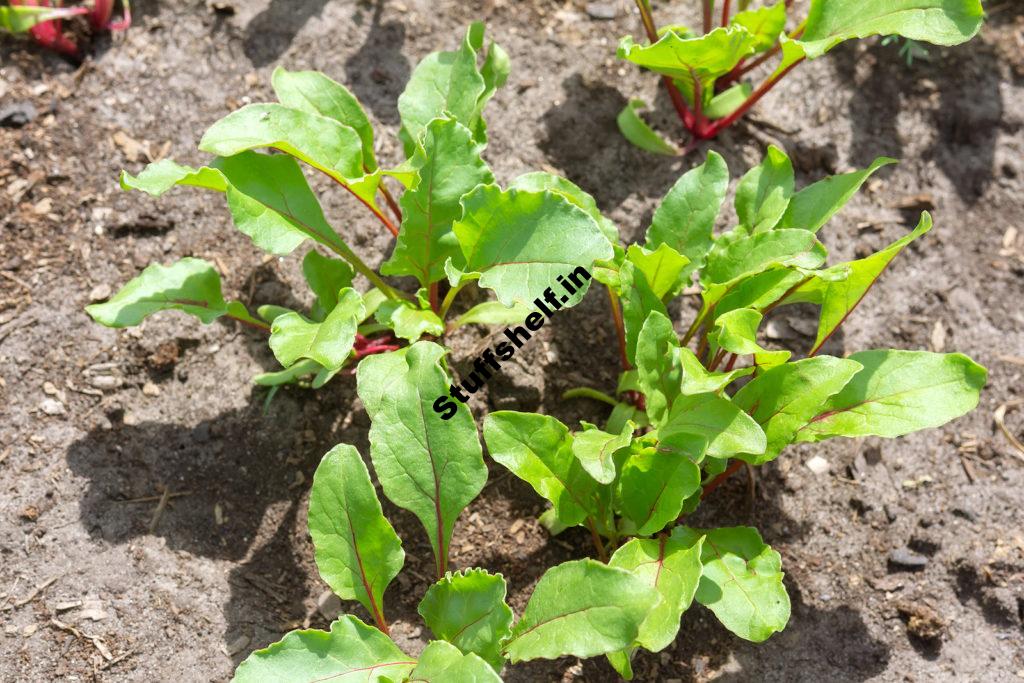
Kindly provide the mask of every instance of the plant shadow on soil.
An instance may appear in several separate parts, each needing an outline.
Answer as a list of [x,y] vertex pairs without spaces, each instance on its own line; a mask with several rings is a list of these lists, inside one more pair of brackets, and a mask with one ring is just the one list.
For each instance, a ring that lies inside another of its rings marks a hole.
[[[900,136],[898,120],[906,105],[926,106],[933,116],[932,129],[921,133],[931,134],[934,142],[921,156],[934,162],[955,188],[962,201],[972,204],[979,200],[993,180],[996,144],[1004,109],[1000,87],[1000,57],[995,48],[982,37],[975,40],[970,49],[948,49],[926,46],[931,55],[930,60],[916,60],[908,68],[895,44],[886,46],[877,41],[862,52],[854,42],[837,47],[830,56],[837,78],[856,92],[850,99],[848,114],[854,131],[849,154],[851,163],[864,167],[880,154],[901,158],[905,142]],[[872,90],[872,97],[863,97],[860,92]],[[929,97],[934,98],[933,106],[928,106]],[[932,89],[924,87],[930,80]],[[866,63],[871,66],[857,68]]]
[[245,30],[243,44],[244,53],[255,67],[264,67],[273,62],[286,51],[297,34],[313,16],[318,15],[330,0],[271,0],[270,4],[250,21]]

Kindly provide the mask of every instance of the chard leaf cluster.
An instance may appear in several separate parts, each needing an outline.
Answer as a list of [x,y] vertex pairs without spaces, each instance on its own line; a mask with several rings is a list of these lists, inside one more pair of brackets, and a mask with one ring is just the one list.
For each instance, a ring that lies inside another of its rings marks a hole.
[[[631,35],[621,38],[617,57],[661,75],[679,117],[692,138],[681,152],[686,153],[703,140],[711,139],[738,120],[798,64],[820,57],[845,41],[876,36],[891,40],[901,37],[921,51],[920,42],[946,46],[962,44],[978,34],[984,15],[981,0],[811,0],[807,15],[802,19],[794,14],[791,0],[759,3],[754,8],[748,0],[739,0],[734,13],[731,0],[722,0],[720,11],[713,0],[702,1],[703,21],[699,30],[680,25],[656,26],[649,0],[635,0],[648,42],[636,43]],[[680,148],[651,129],[638,113],[647,105],[640,99],[632,99],[617,117],[620,130],[632,144],[652,153],[679,155]],[[767,63],[771,67],[766,78],[757,87],[745,77]]]

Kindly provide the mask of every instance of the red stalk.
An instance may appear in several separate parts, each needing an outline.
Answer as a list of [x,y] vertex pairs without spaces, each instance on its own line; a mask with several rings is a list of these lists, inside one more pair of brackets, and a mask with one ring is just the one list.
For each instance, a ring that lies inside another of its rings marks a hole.
[[704,0],[702,5],[703,31],[704,34],[710,33],[712,29],[713,0]]
[[734,123],[748,111],[784,77],[805,58],[800,58],[781,72],[765,81],[762,85],[757,88],[737,110],[725,118],[717,120],[705,130],[700,132],[701,139],[711,139],[717,136],[721,131]]
[[731,0],[724,0],[722,12],[721,26],[724,28],[728,26],[729,22],[730,6]]

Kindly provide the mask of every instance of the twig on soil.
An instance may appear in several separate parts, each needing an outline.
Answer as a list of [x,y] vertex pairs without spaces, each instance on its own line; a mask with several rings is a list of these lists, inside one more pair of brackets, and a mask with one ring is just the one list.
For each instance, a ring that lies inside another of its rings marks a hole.
[[135,654],[134,650],[128,650],[121,654],[106,662],[99,667],[99,670],[102,671],[114,665]]
[[164,485],[164,489],[149,525],[149,533],[154,533],[161,517],[166,507],[171,495],[170,488]]
[[1,611],[5,611],[23,606],[36,599],[43,591],[57,580],[58,576],[54,576],[41,583],[36,585],[34,589],[24,598],[8,605],[5,605]]
[[[144,503],[157,502],[163,499],[164,495],[155,495],[129,499],[116,500],[113,502],[129,504],[130,503]],[[194,491],[188,490],[189,491],[176,492],[168,494],[166,498],[171,499],[184,496],[192,495]]]
[[1024,462],[1024,444],[1005,426],[1005,415],[1008,410],[1019,407],[1024,404],[1024,400],[1019,399],[1002,403],[993,413],[993,417],[996,424],[1017,452],[1011,452],[1012,455],[1022,462]]
[[50,623],[52,626],[70,633],[81,639],[90,641],[108,663],[112,663],[114,658],[112,654],[103,641],[102,637],[84,633],[75,627],[65,623],[55,618],[51,618]]
[[977,479],[973,466],[970,461],[969,457],[964,451],[958,451],[958,453],[962,467],[969,483],[974,484]]
[[32,287],[28,283],[9,272],[0,270],[0,276],[1,276],[17,284],[23,288],[27,291],[32,292]]

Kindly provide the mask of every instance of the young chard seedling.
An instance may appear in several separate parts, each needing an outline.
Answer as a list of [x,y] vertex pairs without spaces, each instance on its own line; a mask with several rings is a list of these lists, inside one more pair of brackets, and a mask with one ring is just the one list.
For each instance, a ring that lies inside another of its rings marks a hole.
[[[574,525],[588,528],[598,557],[631,571],[658,590],[660,598],[628,648],[609,654],[609,661],[625,678],[631,675],[630,658],[638,647],[657,652],[673,642],[681,615],[693,600],[708,607],[731,632],[757,643],[785,627],[791,613],[779,557],[752,528],[695,530],[677,523],[743,464],[760,465],[777,458],[789,444],[843,437],[895,437],[944,424],[975,408],[987,371],[962,354],[878,349],[837,357],[823,354],[826,343],[849,317],[883,271],[908,244],[932,229],[932,218],[925,212],[915,229],[873,255],[827,267],[827,251],[816,234],[874,172],[895,160],[880,157],[868,169],[827,178],[795,192],[792,163],[780,149],[771,146],[763,162],[740,179],[734,198],[738,224],[717,236],[713,230],[730,181],[723,157],[711,151],[705,163],[681,176],[656,210],[643,243],[616,247],[616,257],[597,266],[593,276],[608,286],[624,370],[615,397],[589,388],[569,391],[566,396],[596,398],[613,407],[603,429],[585,422],[577,433],[550,416],[499,411],[485,417],[483,433],[491,457],[534,488],[552,506],[540,519],[554,534]],[[816,338],[801,360],[792,360],[792,350],[763,347],[759,330],[766,315],[779,307],[799,303],[818,305],[820,313]],[[675,331],[668,305],[696,275],[703,303],[684,335]]]
[[86,5],[64,7],[61,0],[10,0],[10,7],[0,7],[0,28],[11,33],[29,33],[35,42],[44,47],[75,59],[81,59],[81,47],[64,33],[63,20],[76,16],[86,16],[93,32],[128,30],[131,24],[130,0],[121,0],[122,14],[120,19],[113,18],[115,0],[93,0],[90,7]]
[[[149,314],[171,309],[193,314],[206,324],[224,316],[269,334],[269,346],[284,369],[255,377],[255,383],[275,388],[292,382],[319,388],[342,369],[369,355],[395,350],[404,341],[441,337],[450,329],[471,322],[494,324],[522,321],[522,305],[539,296],[554,276],[612,255],[611,240],[597,220],[595,202],[567,180],[545,173],[525,174],[502,189],[482,156],[488,138],[482,110],[508,76],[508,56],[494,43],[485,52],[483,24],[473,24],[457,51],[430,54],[418,65],[398,102],[405,161],[394,168],[383,168],[374,154],[374,131],[362,107],[349,90],[320,73],[276,70],[271,80],[279,103],[247,105],[216,123],[204,135],[198,148],[215,156],[205,167],[191,168],[166,159],[152,164],[136,176],[123,172],[121,186],[159,196],[180,184],[224,193],[234,225],[258,247],[274,255],[288,255],[308,241],[315,245],[303,258],[302,271],[316,299],[309,310],[300,312],[270,304],[252,313],[241,302],[225,300],[218,272],[207,261],[188,257],[169,266],[151,265],[107,302],[86,307],[96,321],[115,328],[137,325]],[[392,253],[375,271],[329,223],[303,169],[322,174],[353,196],[395,239]],[[472,283],[494,292],[498,301],[486,301],[450,321],[449,312],[458,293]],[[385,281],[384,276],[410,276],[420,285],[413,295]],[[405,191],[396,201],[386,183],[399,184]],[[359,274],[371,285],[365,292],[354,288]],[[449,286],[445,297],[440,297],[441,284]]]
[[[370,458],[385,496],[418,517],[431,543],[437,580],[423,595],[418,611],[434,638],[417,658],[402,651],[390,638],[384,603],[385,590],[402,568],[405,558],[401,540],[384,515],[366,466],[355,447],[340,444],[325,456],[315,473],[309,505],[309,529],[314,543],[316,563],[323,579],[342,599],[360,602],[376,629],[352,615],[340,616],[327,631],[299,630],[252,654],[238,666],[235,682],[339,680],[457,682],[465,681],[500,682],[499,672],[508,663],[565,656],[590,657],[627,648],[638,638],[660,600],[658,591],[630,566],[634,558],[623,556],[619,563],[606,564],[589,559],[569,561],[545,570],[521,615],[516,617],[507,603],[505,578],[478,568],[448,571],[448,550],[455,519],[482,490],[488,475],[475,422],[467,407],[461,408],[450,422],[438,419],[430,408],[435,396],[451,382],[443,366],[444,348],[424,340],[402,350],[365,359],[357,371],[357,390],[371,417]],[[688,572],[695,566],[700,540],[678,534],[669,545],[665,585],[677,585],[673,572]],[[678,587],[680,593],[692,592],[695,585]]]
[[[638,45],[630,35],[621,39],[617,56],[661,75],[676,112],[691,137],[682,153],[692,150],[700,141],[711,139],[738,120],[802,61],[818,58],[844,41],[877,35],[905,37],[914,46],[917,41],[946,46],[964,43],[979,31],[984,15],[980,0],[811,0],[809,12],[802,22],[792,18],[792,0],[780,0],[751,9],[749,0],[738,2],[734,14],[730,0],[724,0],[718,13],[714,0],[702,0],[703,24],[700,32],[680,25],[656,26],[649,0],[636,0],[647,42]],[[647,104],[634,98],[620,114],[617,121],[624,136],[639,147],[655,153],[678,154],[679,149],[650,128],[637,112]],[[776,67],[757,87],[744,78],[773,59]]]

